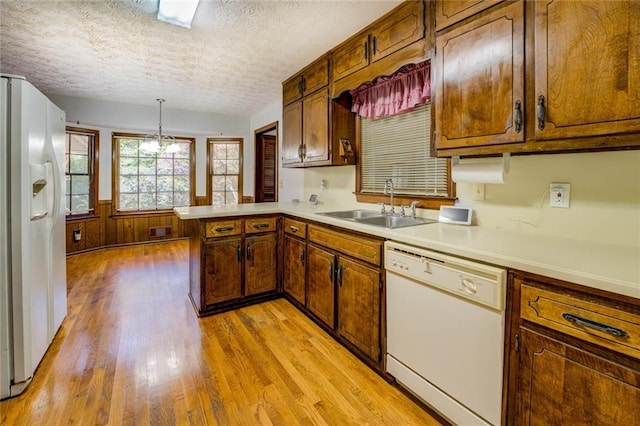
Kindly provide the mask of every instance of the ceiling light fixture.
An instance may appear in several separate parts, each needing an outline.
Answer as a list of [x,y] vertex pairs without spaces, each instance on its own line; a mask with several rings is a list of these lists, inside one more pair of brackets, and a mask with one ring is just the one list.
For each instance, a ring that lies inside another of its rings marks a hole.
[[199,3],[199,0],[159,0],[157,19],[164,22],[186,28],[190,29],[192,21]]
[[146,136],[140,146],[140,150],[157,153],[165,146],[165,153],[172,154],[180,151],[180,147],[176,142],[175,138],[171,136],[162,135],[162,103],[166,101],[163,99],[156,99],[159,103],[159,126],[158,133]]

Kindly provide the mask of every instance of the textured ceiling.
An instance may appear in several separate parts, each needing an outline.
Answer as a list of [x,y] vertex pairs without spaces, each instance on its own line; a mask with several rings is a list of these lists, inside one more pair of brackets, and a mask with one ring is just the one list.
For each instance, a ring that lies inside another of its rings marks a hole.
[[255,1],[241,0],[201,0],[190,30],[156,21],[157,0],[30,0],[0,0],[0,72],[22,75],[48,95],[63,95],[143,105],[157,105],[155,98],[166,98],[166,108],[249,116],[280,97],[282,81],[398,4],[398,0],[373,1],[359,0],[326,1],[274,0]]

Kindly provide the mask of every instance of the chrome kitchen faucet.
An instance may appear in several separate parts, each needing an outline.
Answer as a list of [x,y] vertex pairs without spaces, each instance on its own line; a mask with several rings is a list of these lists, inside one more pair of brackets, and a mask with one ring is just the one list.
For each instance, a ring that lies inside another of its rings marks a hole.
[[390,214],[393,215],[394,213],[394,190],[393,179],[389,178],[385,180],[384,192],[385,196],[387,193],[388,187],[390,191]]

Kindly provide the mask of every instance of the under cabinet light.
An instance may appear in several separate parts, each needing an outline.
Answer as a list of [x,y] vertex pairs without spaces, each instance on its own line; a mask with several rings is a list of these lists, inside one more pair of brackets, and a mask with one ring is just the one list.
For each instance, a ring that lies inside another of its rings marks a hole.
[[159,0],[157,19],[167,23],[190,29],[192,21],[199,3],[199,0]]

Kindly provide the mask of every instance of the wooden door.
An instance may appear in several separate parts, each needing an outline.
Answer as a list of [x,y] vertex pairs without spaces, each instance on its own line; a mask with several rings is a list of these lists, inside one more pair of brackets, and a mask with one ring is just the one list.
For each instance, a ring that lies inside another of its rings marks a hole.
[[569,424],[616,425],[640,425],[640,370],[628,368],[610,360],[525,329],[520,329],[519,390],[517,423],[524,425],[565,425]]
[[504,0],[436,0],[436,31],[441,30],[453,24],[471,16],[496,4]]
[[329,99],[327,90],[323,90],[315,94],[307,97],[303,99],[303,131],[304,163],[310,163],[325,162],[330,159],[329,136]]
[[205,265],[205,305],[210,306],[222,302],[233,300],[241,297],[242,272],[241,243],[241,238],[228,238],[206,244]]
[[285,234],[284,239],[284,291],[303,305],[305,304],[305,284],[306,246],[305,242]]
[[276,257],[277,249],[275,233],[269,233],[264,235],[246,237],[245,244],[245,295],[248,296],[275,290],[277,281],[276,276]]
[[335,274],[336,260],[333,254],[310,243],[307,247],[307,262],[308,260],[306,307],[322,321],[328,326],[333,329],[335,325],[334,305],[335,287]]
[[256,168],[255,202],[273,202],[277,201],[277,143],[275,136],[262,134],[256,135]]
[[640,1],[599,1],[567,2],[549,0],[535,2],[535,103],[544,101],[544,113],[537,111],[535,134],[536,140],[561,139],[640,131]]
[[302,142],[302,101],[298,101],[283,107],[283,133],[282,156],[282,161],[283,165],[292,165],[299,164],[303,161],[300,156],[300,150]]
[[[436,148],[441,149],[523,142],[524,136],[524,46],[523,1],[497,9],[469,23],[455,28],[443,35],[436,37],[437,50],[436,61],[436,108],[435,112],[436,138]],[[518,118],[521,124],[517,126]]]
[[371,36],[370,47],[371,57],[370,62],[374,62],[383,58],[425,37],[425,3],[421,1],[409,1],[403,3],[403,5],[395,9],[394,13],[383,20],[372,29]]
[[333,54],[333,65],[332,70],[333,80],[336,81],[368,66],[369,62],[369,35],[366,33],[346,42],[338,47]]
[[380,271],[365,266],[345,258],[341,257],[338,262],[338,333],[374,361],[378,361],[380,354],[380,278]]

